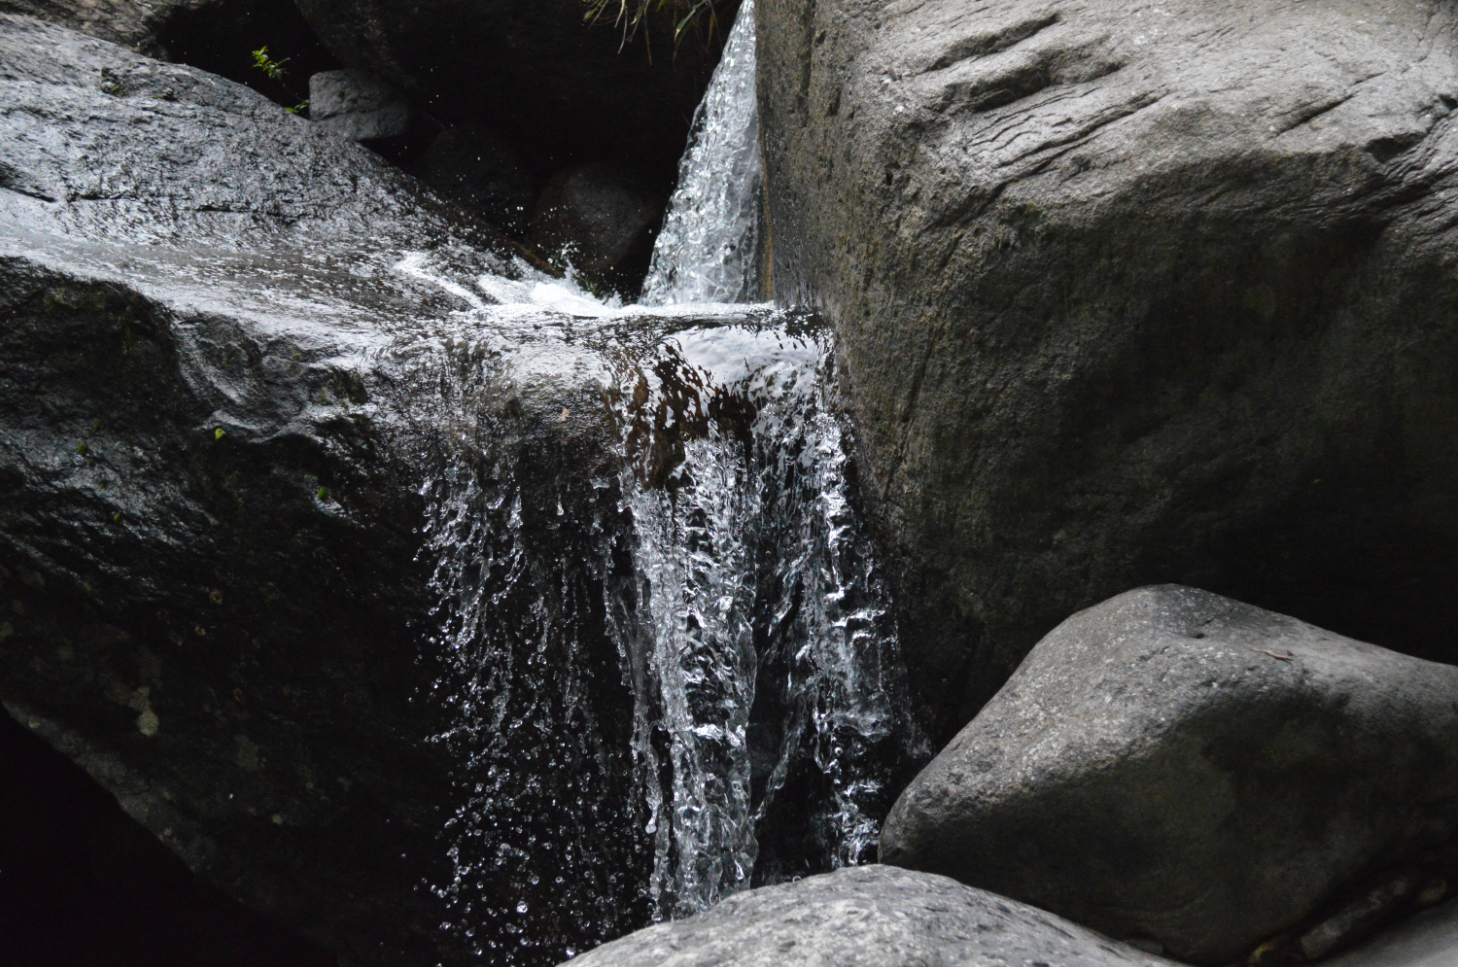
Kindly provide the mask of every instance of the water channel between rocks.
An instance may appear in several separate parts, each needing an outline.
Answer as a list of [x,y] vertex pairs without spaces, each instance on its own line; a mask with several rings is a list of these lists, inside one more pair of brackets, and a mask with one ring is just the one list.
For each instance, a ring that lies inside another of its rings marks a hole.
[[[869,537],[854,508],[845,429],[835,411],[832,335],[808,314],[732,301],[754,291],[759,175],[755,131],[752,3],[745,3],[699,117],[645,292],[645,305],[612,305],[518,265],[517,278],[466,275],[423,253],[409,253],[396,269],[439,286],[463,304],[449,326],[405,351],[424,378],[417,417],[434,442],[424,551],[439,600],[432,643],[444,660],[433,698],[447,710],[452,728],[434,738],[453,752],[457,793],[442,831],[454,876],[428,886],[445,904],[443,928],[492,962],[549,963],[654,920],[690,915],[743,888],[872,860],[894,773],[918,744],[901,696],[902,671],[890,602]],[[532,374],[581,386],[581,412],[564,406],[559,422],[607,426],[609,459],[592,464],[569,454],[559,479],[512,455],[509,393],[531,393]]]

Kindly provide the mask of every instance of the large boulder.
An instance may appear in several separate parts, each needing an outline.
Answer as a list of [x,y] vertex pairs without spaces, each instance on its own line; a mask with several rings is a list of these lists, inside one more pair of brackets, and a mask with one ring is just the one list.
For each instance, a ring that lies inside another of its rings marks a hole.
[[1458,69],[1452,8],[1418,0],[1354,0],[1348,3],[1059,0],[884,2],[872,0],[784,0],[761,10],[759,80],[776,298],[820,304],[840,336],[844,386],[862,431],[865,494],[898,556],[911,668],[945,735],[965,721],[1059,618],[1129,587],[1165,580],[1196,584],[1422,655],[1451,657],[1458,561],[1458,291],[1455,278]]
[[1299,621],[1191,588],[1164,585],[1130,592],[1069,618],[1039,643],[1000,692],[904,791],[886,821],[880,848],[883,862],[943,874],[1047,909],[1114,936],[1156,938],[1172,956],[1198,964],[1221,964],[1303,919],[1355,877],[1403,860],[1454,835],[1458,821],[1458,668],[1431,663],[1326,632]]
[[0,0],[0,11],[35,16],[150,54],[162,53],[162,45],[159,35],[167,21],[181,11],[193,11],[209,5],[219,6],[219,0],[94,0]]
[[1174,967],[1172,962],[1109,939],[1046,912],[937,876],[874,865],[847,869],[731,896],[708,912],[683,921],[656,925],[598,948],[570,962],[587,967],[655,967],[666,964],[760,967],[771,964],[787,967],[903,967],[914,964],[957,965],[1009,964],[1054,967]]
[[[0,12],[28,15],[83,32],[151,56],[187,64],[251,86],[285,106],[295,107],[308,98],[308,80],[311,74],[340,66],[320,43],[291,0],[0,0]],[[272,74],[259,69],[252,52],[264,49],[278,69]]]
[[[461,963],[478,947],[511,943],[516,963],[547,962],[646,921],[644,805],[631,791],[631,698],[616,648],[603,634],[603,547],[619,518],[615,427],[603,404],[604,367],[582,349],[570,317],[509,322],[472,313],[488,301],[474,281],[519,275],[502,240],[372,155],[238,85],[27,18],[0,14],[0,421],[0,701],[16,720],[76,761],[194,870],[229,894],[365,965]],[[492,585],[490,633],[508,658],[526,640],[508,687],[485,678],[499,670],[473,636],[472,581]],[[488,781],[494,798],[488,817],[455,814]],[[541,767],[494,769],[499,760]],[[514,567],[491,570],[497,552]]]
[[[714,5],[717,28],[704,34],[691,29],[676,43],[673,26],[686,9],[674,4],[651,11],[630,40],[613,20],[617,4],[611,4],[599,23],[585,24],[582,0],[296,0],[300,10],[327,46],[348,66],[374,71],[406,89],[449,122],[479,122],[502,132],[544,175],[583,160],[625,164],[654,179],[671,180],[687,139],[690,121],[705,88],[737,4]],[[707,28],[711,14],[706,12],[701,26]]]

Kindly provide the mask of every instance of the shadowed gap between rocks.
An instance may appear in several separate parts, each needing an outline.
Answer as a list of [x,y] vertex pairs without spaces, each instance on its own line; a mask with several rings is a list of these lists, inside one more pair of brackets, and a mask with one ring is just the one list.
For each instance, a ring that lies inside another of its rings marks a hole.
[[247,908],[195,877],[175,854],[123,812],[119,804],[86,773],[10,717],[0,713],[0,829],[0,930],[6,967],[191,967],[203,963],[223,967],[335,967],[338,958]]

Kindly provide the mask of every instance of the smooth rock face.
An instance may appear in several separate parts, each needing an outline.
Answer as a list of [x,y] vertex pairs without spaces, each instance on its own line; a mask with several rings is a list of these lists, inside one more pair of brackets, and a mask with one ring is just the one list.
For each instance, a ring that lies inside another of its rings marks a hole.
[[363,141],[402,136],[407,132],[411,117],[411,107],[403,93],[383,79],[366,71],[346,69],[316,73],[309,80],[309,117],[327,131],[350,140]]
[[[501,600],[497,617],[542,625],[534,660],[593,683],[552,748],[574,767],[510,777],[496,820],[545,855],[598,856],[566,886],[512,882],[520,863],[479,881],[512,907],[510,944],[541,961],[644,922],[641,819],[630,795],[631,698],[601,624],[602,576],[585,567],[585,520],[610,528],[617,511],[615,430],[601,406],[600,375],[548,325],[517,331],[457,314],[486,300],[460,284],[512,269],[499,238],[373,155],[235,84],[23,17],[0,15],[0,437],[0,701],[15,719],[77,762],[199,874],[241,900],[365,965],[475,963],[432,890],[455,875],[439,835],[457,798],[454,752],[437,738],[454,722],[432,689],[443,680],[434,554],[421,548],[428,506],[489,476],[520,486],[518,566],[535,576]],[[519,673],[506,712],[545,721],[554,712]],[[519,902],[546,911],[549,894],[563,922],[516,915]],[[499,926],[481,920],[477,942],[495,942]],[[570,651],[556,631],[571,626]]]
[[731,896],[706,913],[681,921],[653,926],[579,956],[570,963],[587,967],[761,967],[772,964],[787,967],[963,967],[1170,967],[1171,962],[1121,944],[1048,913],[941,877],[875,865],[842,870]]
[[925,701],[943,709],[943,735],[960,726],[1061,617],[1134,585],[1177,579],[1426,656],[1451,656],[1458,597],[1458,288],[1454,288],[1458,79],[1453,8],[1422,0],[1115,2],[1111,0],[783,0],[760,11],[759,85],[777,300],[809,299],[825,309],[841,339],[846,391],[863,435],[866,493],[899,556],[909,661]]
[[[299,8],[322,40],[348,66],[372,70],[404,88],[449,122],[484,122],[512,140],[545,174],[579,162],[600,160],[640,167],[654,177],[671,178],[688,134],[690,120],[711,74],[723,36],[710,45],[690,34],[675,50],[670,15],[651,17],[641,36],[626,45],[609,12],[601,24],[586,26],[582,0],[298,0]],[[724,34],[732,22],[734,3],[716,9]]]
[[1154,937],[1175,957],[1201,964],[1221,964],[1307,915],[1347,880],[1453,835],[1458,824],[1458,668],[1423,661],[1335,635],[1293,619],[1187,587],[1163,586],[1132,591],[1071,617],[1040,642],[1000,692],[906,789],[888,816],[880,843],[883,862],[946,875],[1042,907],[1116,937]]

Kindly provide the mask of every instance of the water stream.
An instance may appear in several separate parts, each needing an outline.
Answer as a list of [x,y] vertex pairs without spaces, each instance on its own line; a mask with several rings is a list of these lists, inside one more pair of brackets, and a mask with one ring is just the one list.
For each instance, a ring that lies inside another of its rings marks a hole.
[[693,120],[689,144],[681,161],[679,181],[655,247],[641,301],[646,305],[705,302],[734,303],[754,299],[758,292],[756,265],[761,229],[762,180],[755,87],[756,68],[754,0],[743,0],[713,77]]
[[734,302],[753,290],[759,189],[753,99],[753,6],[746,2],[702,108],[642,306],[611,305],[529,269],[471,277],[424,253],[408,254],[397,269],[436,283],[463,307],[437,331],[398,351],[402,385],[411,385],[422,450],[435,471],[421,489],[428,509],[422,558],[432,564],[438,601],[428,659],[441,669],[433,695],[449,724],[435,739],[454,757],[458,798],[442,819],[449,874],[428,886],[444,903],[443,929],[492,963],[548,964],[654,920],[690,915],[741,889],[873,859],[879,820],[889,805],[893,771],[919,750],[906,709],[892,608],[867,531],[856,514],[845,426],[836,411],[833,336],[809,314]]

